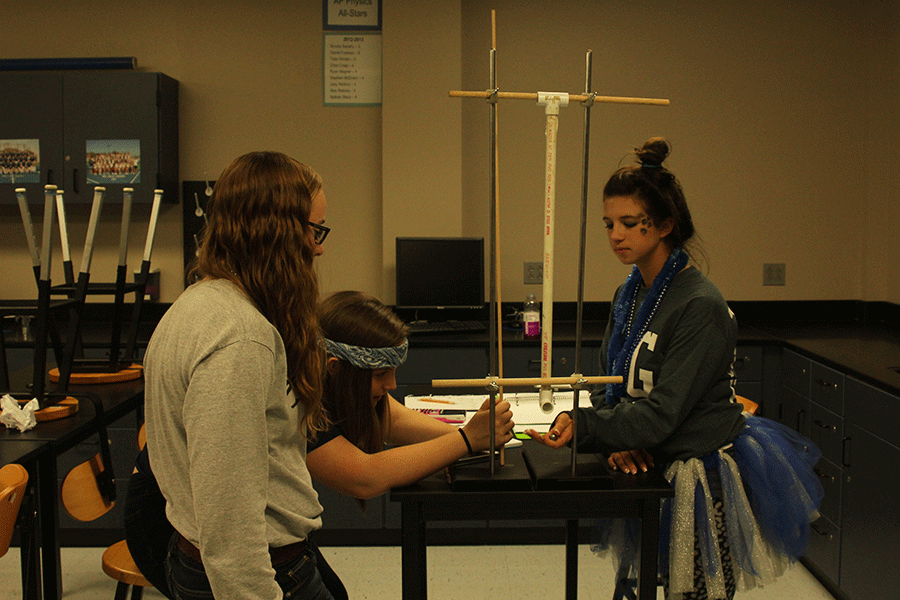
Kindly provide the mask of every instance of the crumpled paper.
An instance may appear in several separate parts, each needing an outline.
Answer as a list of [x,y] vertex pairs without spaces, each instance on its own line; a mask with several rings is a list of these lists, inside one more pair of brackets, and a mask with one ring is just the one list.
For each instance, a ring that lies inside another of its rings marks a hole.
[[34,428],[37,423],[34,412],[40,408],[37,399],[33,399],[20,408],[18,401],[10,395],[6,393],[0,400],[0,408],[2,408],[2,414],[0,414],[0,423],[4,424],[8,428],[16,428],[21,432]]

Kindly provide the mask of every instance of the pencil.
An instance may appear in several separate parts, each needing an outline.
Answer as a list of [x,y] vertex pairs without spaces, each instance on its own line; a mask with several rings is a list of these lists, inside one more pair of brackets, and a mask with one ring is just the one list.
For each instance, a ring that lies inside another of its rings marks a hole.
[[441,399],[429,398],[419,398],[420,401],[425,402],[437,403],[448,404],[455,404],[454,402],[446,400]]

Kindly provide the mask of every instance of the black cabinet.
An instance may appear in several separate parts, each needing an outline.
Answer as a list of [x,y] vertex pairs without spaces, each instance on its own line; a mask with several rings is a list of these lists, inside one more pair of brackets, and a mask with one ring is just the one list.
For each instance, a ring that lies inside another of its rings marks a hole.
[[[589,347],[583,347],[581,353],[581,367],[576,366],[575,355],[575,348],[570,346],[558,346],[552,348],[550,368],[552,377],[568,377],[576,373],[587,376],[598,375],[598,367],[595,357],[595,348]],[[508,346],[503,348],[504,377],[511,378],[526,378],[541,377],[541,346],[529,345],[531,346]]]
[[30,203],[43,202],[43,186],[51,183],[64,191],[67,203],[91,202],[94,186],[106,186],[108,201],[120,201],[122,187],[133,187],[135,202],[151,202],[155,188],[164,190],[164,201],[177,203],[178,196],[178,82],[164,74],[127,71],[73,71],[69,72],[0,72],[0,90],[5,108],[0,114],[0,203],[16,203],[14,188],[25,187]]
[[736,348],[735,359],[733,366],[735,378],[735,390],[738,395],[748,398],[763,407],[763,350],[762,346],[741,345]]
[[488,376],[488,358],[486,346],[430,346],[428,347],[410,347],[406,363],[397,368],[396,375],[398,383],[402,385],[431,385],[432,379],[482,378]]
[[900,462],[900,437],[896,425],[900,420],[900,398],[848,377],[846,388],[846,437],[842,489],[842,521],[840,587],[851,598],[896,598],[900,592],[900,572],[897,568],[897,560],[900,554],[897,538],[900,531],[900,484],[897,479],[897,466]]
[[789,350],[784,350],[781,359],[781,368],[780,381],[775,410],[768,413],[768,417],[773,419],[805,435],[809,436],[810,390],[810,378],[811,360]]
[[810,438],[822,452],[822,457],[814,469],[822,481],[825,493],[820,509],[820,518],[813,524],[806,558],[836,587],[840,581],[842,521],[843,435],[843,411],[844,375],[786,348],[783,352],[777,414],[769,416]]
[[43,201],[43,186],[47,184],[63,186],[64,147],[63,142],[63,79],[60,74],[48,72],[25,73],[15,72],[0,72],[0,93],[3,99],[3,109],[0,114],[0,187],[5,188],[0,196],[0,203],[12,203],[16,201],[14,188],[25,187],[31,202]]
[[826,491],[820,509],[821,517],[813,523],[806,563],[826,584],[853,599],[896,597],[900,591],[900,573],[896,568],[898,553],[897,535],[900,530],[900,484],[895,476],[900,460],[900,436],[895,425],[900,421],[900,398],[846,375],[840,371],[785,348],[782,357],[779,400],[779,420],[809,437],[821,449],[822,457],[815,469]]

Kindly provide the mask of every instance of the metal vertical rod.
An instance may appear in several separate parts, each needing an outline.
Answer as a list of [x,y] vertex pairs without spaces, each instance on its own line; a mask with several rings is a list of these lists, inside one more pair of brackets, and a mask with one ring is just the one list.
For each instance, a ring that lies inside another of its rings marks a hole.
[[[489,336],[490,358],[490,369],[492,373],[499,373],[499,357],[496,314],[497,293],[496,282],[496,210],[497,196],[496,192],[497,170],[496,156],[497,148],[497,135],[496,128],[498,104],[495,96],[491,99],[490,116],[490,155],[491,168],[490,183],[491,187],[490,198],[490,279],[489,285],[490,293]],[[490,406],[490,473],[493,478],[496,470],[496,459],[494,451],[496,440],[496,434],[494,425],[496,413],[496,396],[492,391]],[[496,48],[491,48],[490,53],[490,85],[492,90],[496,90]]]
[[[593,102],[592,98],[584,102],[583,151],[582,188],[580,230],[580,242],[577,299],[576,333],[575,338],[575,367],[577,372],[581,373],[581,361],[583,318],[584,279],[586,256],[586,235],[588,192],[589,161],[590,121],[591,106]],[[592,51],[588,50],[586,54],[585,95],[591,95]],[[577,433],[577,415],[579,407],[579,401],[580,389],[576,387],[573,396],[573,409],[572,413],[573,427],[573,432]],[[575,477],[577,466],[577,440],[573,439],[571,454],[571,474]]]

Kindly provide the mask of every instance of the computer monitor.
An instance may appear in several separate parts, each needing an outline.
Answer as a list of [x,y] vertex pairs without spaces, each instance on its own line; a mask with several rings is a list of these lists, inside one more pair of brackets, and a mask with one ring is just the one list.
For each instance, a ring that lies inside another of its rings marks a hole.
[[396,308],[401,309],[484,309],[484,239],[468,237],[397,237],[396,242]]

